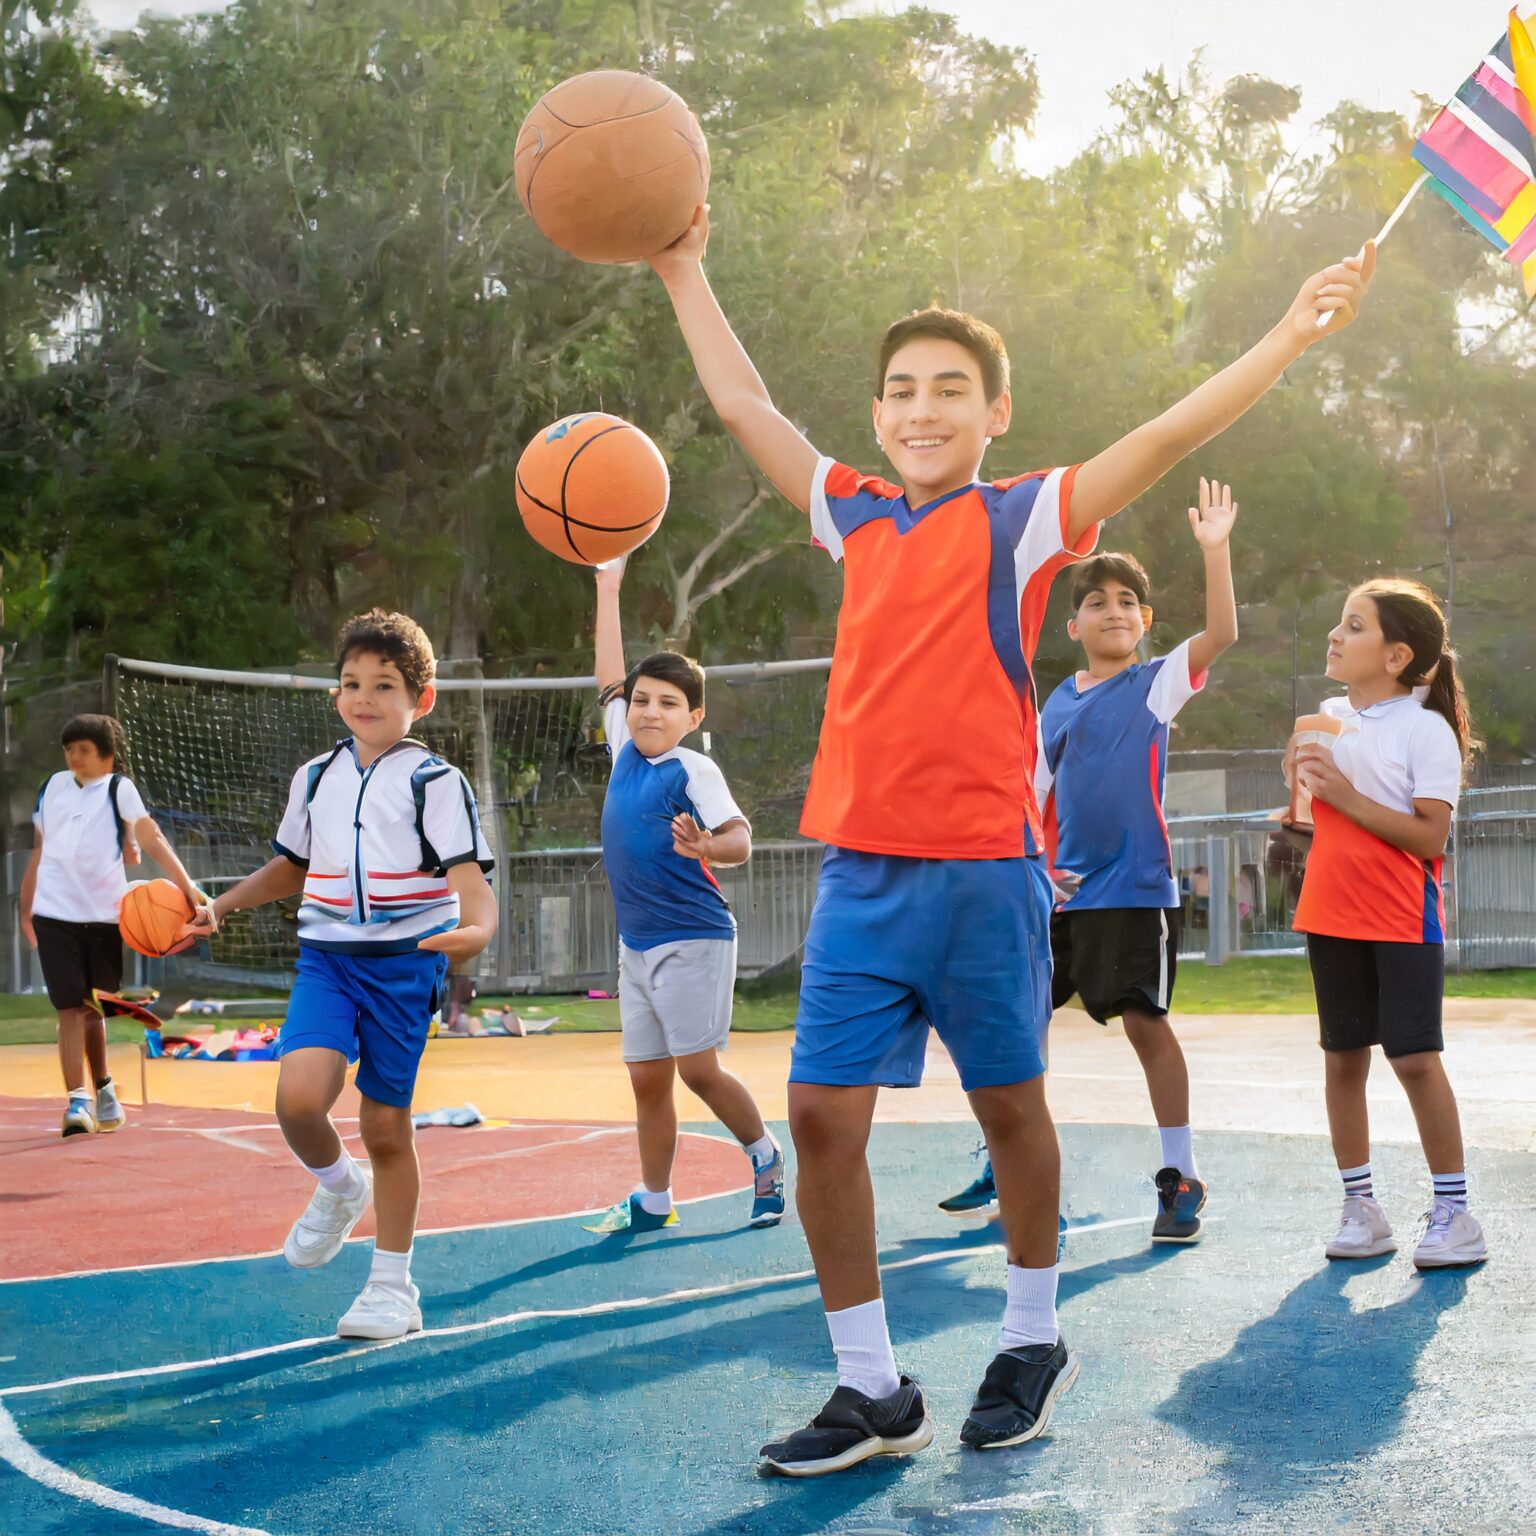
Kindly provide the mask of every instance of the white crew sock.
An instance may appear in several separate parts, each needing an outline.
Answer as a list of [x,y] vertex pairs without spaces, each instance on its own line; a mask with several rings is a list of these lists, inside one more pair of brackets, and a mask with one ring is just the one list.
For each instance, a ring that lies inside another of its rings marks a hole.
[[837,1358],[839,1383],[851,1387],[872,1399],[886,1398],[898,1389],[899,1381],[887,1327],[883,1297],[839,1311],[825,1313],[833,1347]]
[[400,1292],[408,1292],[410,1287],[410,1266],[412,1249],[402,1253],[383,1250],[375,1247],[368,1282],[375,1283]]
[[1192,1134],[1190,1125],[1179,1127],[1167,1127],[1159,1126],[1162,1166],[1175,1168],[1185,1179],[1197,1179],[1198,1175],[1192,1147]]
[[67,1092],[67,1097],[71,1099],[92,1099],[94,1095],[83,1086],[80,1087],[70,1088]]
[[1354,1168],[1340,1168],[1339,1171],[1346,1196],[1356,1196],[1366,1198],[1374,1198],[1371,1164],[1367,1162]]
[[771,1161],[780,1150],[779,1144],[770,1132],[766,1132],[762,1137],[750,1143],[743,1143],[743,1147],[756,1170]]
[[632,1193],[632,1198],[637,1199],[643,1210],[652,1215],[665,1215],[673,1209],[673,1199],[670,1187],[660,1191],[653,1191],[642,1185],[637,1187]]
[[1449,1174],[1432,1174],[1432,1194],[1434,1200],[1442,1200],[1451,1204],[1454,1209],[1465,1212],[1468,1208],[1468,1196],[1466,1176],[1463,1171]]
[[363,1176],[351,1156],[343,1150],[342,1156],[334,1163],[324,1168],[312,1168],[308,1170],[327,1191],[336,1194],[356,1194],[362,1185]]
[[1000,1342],[1000,1349],[1012,1349],[1034,1345],[1055,1344],[1059,1334],[1056,1312],[1056,1300],[1059,1265],[1030,1270],[1010,1263],[1007,1267],[1007,1298]]

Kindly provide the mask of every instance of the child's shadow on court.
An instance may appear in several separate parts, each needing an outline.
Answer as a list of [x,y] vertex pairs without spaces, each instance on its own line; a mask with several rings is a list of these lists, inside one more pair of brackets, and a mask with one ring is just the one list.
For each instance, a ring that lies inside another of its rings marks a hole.
[[1173,1395],[1155,1411],[1157,1417],[1217,1453],[1210,1471],[1215,1490],[1182,1517],[1218,1527],[1256,1504],[1284,1505],[1311,1490],[1336,1482],[1338,1471],[1355,1465],[1395,1437],[1401,1425],[1420,1357],[1439,1330],[1441,1314],[1460,1303],[1466,1292],[1466,1271],[1442,1271],[1408,1279],[1403,1295],[1383,1306],[1354,1311],[1344,1289],[1352,1276],[1385,1268],[1391,1259],[1361,1263],[1330,1262],[1295,1287],[1272,1314],[1241,1330],[1228,1354],[1184,1372]]
[[621,1262],[634,1253],[647,1251],[653,1243],[676,1249],[724,1242],[748,1236],[749,1228],[733,1228],[720,1231],[699,1231],[676,1235],[670,1232],[633,1234],[624,1232],[592,1237],[590,1242],[581,1244],[562,1253],[553,1254],[500,1274],[479,1284],[456,1291],[433,1291],[434,1304],[455,1307],[470,1306],[532,1282]]

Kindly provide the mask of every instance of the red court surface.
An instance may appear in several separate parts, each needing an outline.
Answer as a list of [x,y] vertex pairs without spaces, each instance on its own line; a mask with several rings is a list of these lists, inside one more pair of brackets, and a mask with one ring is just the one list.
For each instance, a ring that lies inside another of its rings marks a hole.
[[[58,1101],[0,1096],[0,1279],[53,1276],[97,1269],[188,1262],[276,1251],[314,1186],[292,1156],[271,1116],[216,1109],[128,1106],[129,1124],[113,1134],[60,1138]],[[416,1132],[423,1177],[420,1231],[455,1229],[601,1209],[624,1195],[639,1179],[638,1153],[632,1124],[491,1123],[470,1129],[426,1128]],[[680,1201],[746,1187],[748,1167],[739,1147],[727,1140],[686,1132],[681,1136],[673,1188]],[[354,1156],[365,1156],[357,1132],[355,1091],[349,1089],[337,1107],[338,1126]],[[356,1230],[356,1239],[373,1235],[371,1210]]]

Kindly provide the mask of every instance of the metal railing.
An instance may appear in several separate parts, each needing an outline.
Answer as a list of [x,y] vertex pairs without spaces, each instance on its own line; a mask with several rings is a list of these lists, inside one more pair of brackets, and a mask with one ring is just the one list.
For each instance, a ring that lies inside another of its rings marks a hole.
[[[497,940],[478,968],[481,990],[536,991],[610,989],[616,979],[618,942],[611,897],[598,846],[568,850],[506,854],[494,880],[500,919]],[[1292,929],[1302,859],[1275,836],[1276,824],[1265,815],[1172,818],[1168,825],[1181,897],[1180,957],[1215,965],[1239,954],[1301,954],[1304,941]],[[1467,791],[1445,868],[1449,964],[1470,970],[1536,965],[1536,785]],[[758,843],[748,865],[716,872],[739,923],[739,974],[747,978],[796,961],[810,915],[822,853],[821,845],[794,840]],[[128,980],[142,984],[179,977],[271,987],[292,979],[270,962],[240,965],[238,947],[219,964],[187,957],[155,962],[131,955]],[[25,853],[12,853],[6,860],[5,950],[8,991],[41,991],[42,977],[15,921]],[[254,847],[246,860],[225,848],[219,860],[225,871],[256,868],[267,855]],[[214,888],[238,877],[193,866],[193,875]]]

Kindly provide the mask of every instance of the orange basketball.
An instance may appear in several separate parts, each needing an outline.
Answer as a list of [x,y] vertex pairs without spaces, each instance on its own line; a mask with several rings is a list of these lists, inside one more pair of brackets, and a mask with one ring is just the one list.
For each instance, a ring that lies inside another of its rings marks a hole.
[[622,419],[602,412],[570,415],[536,434],[521,454],[516,473],[516,500],[527,530],[546,549],[572,563],[594,565],[628,553],[645,541],[660,523],[669,495],[669,474],[661,454],[645,433]]
[[177,935],[181,927],[193,917],[193,910],[182,892],[171,880],[162,878],[131,883],[120,902],[118,920],[123,939],[132,949],[145,956],[155,958],[165,956],[177,947]]
[[568,253],[588,262],[617,263],[644,260],[681,237],[707,192],[710,167],[707,147],[699,123],[682,99],[659,81],[629,71],[603,70],[572,77],[551,89],[530,111],[520,131],[514,155],[515,184],[524,207],[545,236]]

